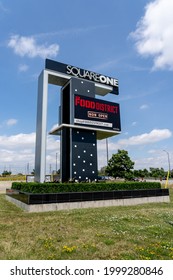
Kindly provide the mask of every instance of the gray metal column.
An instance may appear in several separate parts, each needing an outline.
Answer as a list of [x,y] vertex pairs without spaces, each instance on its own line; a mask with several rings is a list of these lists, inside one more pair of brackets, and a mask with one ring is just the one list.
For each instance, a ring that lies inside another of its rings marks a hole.
[[38,89],[37,110],[37,119],[36,132],[35,163],[35,181],[37,182],[41,182],[41,183],[45,181],[46,165],[46,144],[47,124],[47,109],[48,89],[48,72],[45,70],[43,70],[40,75],[38,81]]

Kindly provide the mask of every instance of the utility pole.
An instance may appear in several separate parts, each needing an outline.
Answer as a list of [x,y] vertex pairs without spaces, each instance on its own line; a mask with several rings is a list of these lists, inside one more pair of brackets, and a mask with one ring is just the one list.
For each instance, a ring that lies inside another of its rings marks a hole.
[[29,163],[27,163],[27,173],[29,176]]

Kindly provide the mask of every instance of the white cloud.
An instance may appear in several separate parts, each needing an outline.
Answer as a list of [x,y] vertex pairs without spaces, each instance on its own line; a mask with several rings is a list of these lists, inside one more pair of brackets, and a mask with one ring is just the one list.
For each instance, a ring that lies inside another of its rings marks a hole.
[[10,170],[14,173],[18,173],[20,172],[25,173],[26,171],[26,166],[29,162],[30,163],[30,167],[34,168],[34,158],[35,138],[35,133],[27,134],[21,134],[23,133],[15,135],[7,136],[6,135],[0,136],[0,150],[1,158],[0,167],[1,173],[4,169],[4,168],[8,169],[10,166]]
[[162,168],[166,168],[165,162],[161,158],[156,155],[157,156],[150,157],[146,157],[134,160],[135,164],[134,169],[142,169],[147,168],[149,170],[150,167],[159,168],[164,167]]
[[12,126],[17,124],[18,120],[16,119],[15,119],[11,118],[13,119],[8,119],[6,122],[7,127],[8,126]]
[[123,139],[118,141],[118,145],[123,146],[136,145],[140,145],[153,143],[158,142],[171,137],[172,136],[172,132],[168,129],[153,129],[151,132],[142,134],[141,135],[133,136],[127,139]]
[[[148,157],[144,157],[135,159],[135,169],[142,169],[147,168],[149,170],[150,167],[159,168],[165,168],[163,169],[168,170],[168,161],[167,156],[164,152],[163,150],[159,149],[155,150],[150,150],[147,152],[151,155]],[[173,157],[173,153],[171,151],[169,154],[171,159]]]
[[4,147],[9,149],[8,150],[14,149],[21,150],[19,149],[23,150],[24,148],[33,146],[35,142],[35,133],[28,134],[24,134],[20,133],[20,134],[8,136],[0,136],[0,148]]
[[140,110],[144,110],[149,108],[150,107],[146,104],[144,104],[140,106]]
[[158,150],[152,149],[148,151],[149,154],[153,154],[159,151],[156,151]]
[[6,120],[1,123],[0,125],[1,129],[3,127],[10,127],[17,124],[18,120],[13,118]]
[[77,36],[81,34],[89,33],[100,30],[103,30],[103,28],[110,28],[110,26],[108,25],[93,25],[95,26],[79,27],[71,28],[48,32],[40,33],[34,35],[35,38],[42,38],[54,36],[69,36]]
[[26,72],[28,70],[29,66],[25,64],[21,64],[20,66],[19,64],[19,72]]
[[130,133],[128,132],[124,132],[124,135],[128,135]]
[[[34,167],[35,159],[35,141],[36,135],[34,131],[33,133],[25,134],[21,133],[16,135],[6,136],[7,135],[0,136],[0,152],[1,156],[0,167],[0,173],[4,170],[4,166],[8,167],[9,165],[13,173],[26,172],[26,166],[29,162],[31,172]],[[60,158],[59,153],[60,147],[59,138],[52,136],[48,135],[47,138],[47,158],[46,162],[47,166],[47,170],[48,172],[51,164],[52,166],[52,170],[55,169],[56,159],[56,153],[58,153],[58,155],[57,162],[59,167],[59,162]]]
[[37,57],[37,56],[42,58],[51,57],[56,57],[59,51],[59,46],[58,44],[44,45],[38,45],[34,37],[30,36],[31,37],[27,37],[18,35],[12,35],[8,43],[8,47],[12,48],[14,51],[14,53],[22,57],[27,56],[31,58]]
[[[112,139],[111,137],[108,143],[110,157],[112,153],[116,153],[118,149],[125,149],[129,146],[137,146],[150,144],[158,142],[169,138],[172,136],[172,132],[168,129],[153,129],[151,132],[138,135],[127,138],[121,139],[115,142],[112,141],[113,137]],[[103,140],[98,142],[98,148],[101,155],[105,150],[106,152],[106,145],[105,140]]]
[[133,126],[136,126],[137,124],[137,122],[135,121],[134,122],[133,121],[131,125]]
[[0,11],[5,12],[6,13],[10,11],[6,8],[2,2],[1,0],[0,3]]
[[144,56],[149,56],[153,57],[154,63],[153,69],[166,69],[173,70],[173,54],[172,50],[173,34],[173,0],[155,0],[146,5],[145,10],[145,14],[138,23],[137,27],[135,32],[131,33],[132,37],[136,40],[136,46],[138,53]]

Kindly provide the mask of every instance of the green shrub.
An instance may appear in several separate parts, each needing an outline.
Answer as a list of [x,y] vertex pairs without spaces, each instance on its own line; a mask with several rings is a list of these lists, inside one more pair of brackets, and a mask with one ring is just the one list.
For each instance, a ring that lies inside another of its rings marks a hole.
[[14,189],[19,190],[23,192],[34,193],[49,193],[70,192],[82,192],[103,191],[124,190],[150,189],[156,189],[161,188],[161,184],[157,182],[120,182],[114,183],[116,182],[110,183],[35,183],[13,182],[12,185],[12,189]]

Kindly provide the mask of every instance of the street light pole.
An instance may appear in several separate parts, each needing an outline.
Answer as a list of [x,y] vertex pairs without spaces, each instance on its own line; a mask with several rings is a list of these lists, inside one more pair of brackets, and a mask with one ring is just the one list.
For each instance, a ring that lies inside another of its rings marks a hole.
[[108,151],[108,138],[106,138],[106,147],[107,161],[107,167],[108,165],[109,158]]
[[57,173],[57,152],[56,154],[56,175]]
[[163,151],[167,153],[168,161],[168,170],[166,182],[165,187],[166,189],[168,185],[168,183],[170,172],[170,159],[168,151],[164,150]]

